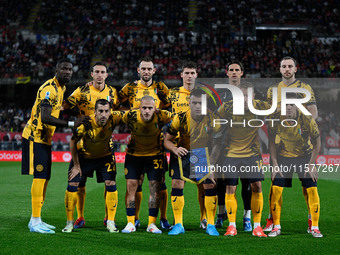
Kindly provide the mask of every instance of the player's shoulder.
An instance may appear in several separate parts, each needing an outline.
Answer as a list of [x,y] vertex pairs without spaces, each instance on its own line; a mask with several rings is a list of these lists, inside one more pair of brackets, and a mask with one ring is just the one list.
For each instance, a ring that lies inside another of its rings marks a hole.
[[296,87],[299,88],[306,88],[310,90],[312,89],[310,85],[309,84],[299,80],[296,80]]
[[137,120],[137,116],[138,116],[139,109],[132,109],[134,110],[129,110],[129,111],[125,113],[127,117],[128,120],[130,121]]
[[166,88],[167,90],[167,87],[165,83],[161,81],[156,81],[158,82],[154,82],[154,84],[157,88],[161,89],[165,89]]
[[126,88],[130,88],[131,87],[132,88],[136,88],[138,86],[138,82],[136,81],[132,81],[134,82],[129,82],[124,85],[123,87]]
[[84,84],[86,85],[82,85],[78,87],[75,91],[77,91],[77,90],[81,93],[85,93],[90,91],[90,85]]
[[176,93],[180,92],[181,87],[172,87],[168,90],[170,90],[170,92]]
[[268,91],[272,90],[274,88],[278,88],[281,82],[276,82],[278,83],[275,83],[269,86]]

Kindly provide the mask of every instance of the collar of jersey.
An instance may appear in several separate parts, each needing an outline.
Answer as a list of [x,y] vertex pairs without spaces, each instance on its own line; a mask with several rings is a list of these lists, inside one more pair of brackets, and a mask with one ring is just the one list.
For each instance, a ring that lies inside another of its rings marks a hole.
[[148,88],[152,87],[152,85],[154,84],[154,80],[151,85],[147,86],[143,85],[141,82],[141,80],[138,80],[138,82],[137,86],[141,86],[143,88]]

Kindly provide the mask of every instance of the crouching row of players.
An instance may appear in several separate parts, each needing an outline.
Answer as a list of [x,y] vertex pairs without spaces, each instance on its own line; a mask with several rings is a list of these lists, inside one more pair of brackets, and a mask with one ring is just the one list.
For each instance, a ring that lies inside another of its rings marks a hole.
[[[211,162],[216,163],[219,155],[221,140],[223,134],[221,126],[213,125],[214,114],[210,113],[206,115],[201,115],[201,98],[202,90],[194,90],[190,96],[190,109],[174,116],[171,121],[171,113],[164,110],[156,110],[154,98],[150,96],[143,97],[139,109],[126,112],[115,112],[111,114],[110,105],[107,101],[102,99],[97,101],[95,109],[95,115],[91,117],[90,124],[81,125],[75,132],[70,143],[72,158],[69,170],[69,182],[65,197],[67,216],[67,223],[62,232],[72,232],[74,225],[73,215],[76,202],[77,188],[82,177],[92,176],[96,168],[98,181],[104,181],[107,191],[105,201],[107,209],[107,230],[116,234],[118,230],[114,221],[118,202],[118,195],[115,181],[116,173],[115,164],[109,144],[113,128],[120,122],[126,123],[131,131],[131,138],[128,148],[125,164],[125,174],[127,186],[126,197],[126,211],[128,223],[122,232],[127,233],[135,232],[135,195],[138,185],[138,180],[141,174],[146,173],[149,180],[150,193],[149,202],[149,219],[147,232],[158,234],[163,232],[155,225],[160,201],[159,196],[160,185],[164,181],[166,165],[166,160],[163,147],[163,135],[161,131],[163,126],[172,121],[164,140],[164,145],[171,153],[169,172],[172,179],[171,201],[173,210],[175,224],[168,235],[176,235],[185,233],[183,221],[184,198],[183,193],[185,182],[181,178],[178,157],[182,158],[183,168],[190,168],[189,157],[189,150],[209,146]],[[317,125],[312,118],[304,115],[293,105],[287,105],[287,116],[280,116],[280,112],[272,118],[286,118],[297,121],[287,124],[293,126],[288,128],[276,124],[269,128],[271,158],[274,166],[282,167],[291,165],[302,166],[308,165],[307,171],[300,171],[299,176],[302,186],[306,188],[312,217],[312,226],[310,231],[314,237],[322,237],[318,225],[320,206],[317,188],[317,175],[312,167],[320,147],[320,139]],[[234,166],[239,169],[243,166],[256,166],[260,171],[243,177],[238,171],[228,173],[224,181],[226,185],[226,195],[225,199],[229,222],[225,236],[237,236],[236,223],[237,202],[235,193],[239,178],[248,178],[251,184],[252,195],[251,202],[251,208],[253,216],[253,236],[267,237],[260,226],[263,206],[262,183],[264,179],[262,168],[262,161],[260,148],[258,140],[258,127],[228,127],[228,141],[222,165],[229,166]],[[291,187],[292,172],[284,172],[278,171],[272,173],[272,192],[270,206],[273,212],[274,226],[268,236],[275,237],[281,234],[280,219],[283,187]],[[215,227],[214,222],[217,206],[217,200],[215,180],[211,177],[203,182],[207,223],[206,233],[215,236],[220,235]],[[232,101],[222,104],[217,113],[218,118],[233,119],[234,123],[240,123],[245,119],[255,119],[254,114],[247,110],[245,116],[236,116],[232,114]],[[270,105],[266,102],[253,100],[255,109],[269,109]],[[277,148],[274,141],[277,135],[282,140]],[[249,84],[240,88],[246,96]],[[175,139],[179,133],[179,140]]]

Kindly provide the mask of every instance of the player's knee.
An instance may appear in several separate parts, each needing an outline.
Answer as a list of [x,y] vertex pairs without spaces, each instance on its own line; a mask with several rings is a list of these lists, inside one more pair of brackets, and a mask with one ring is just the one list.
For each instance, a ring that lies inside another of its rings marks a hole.
[[259,193],[263,192],[262,191],[262,186],[260,181],[256,181],[258,182],[251,183],[251,186],[252,192]]
[[172,188],[175,189],[173,188],[178,189],[184,189],[184,184],[186,183],[182,180],[178,180],[174,179],[173,181],[172,179]]
[[111,180],[105,180],[105,185],[108,186],[112,186],[116,184],[115,181]]

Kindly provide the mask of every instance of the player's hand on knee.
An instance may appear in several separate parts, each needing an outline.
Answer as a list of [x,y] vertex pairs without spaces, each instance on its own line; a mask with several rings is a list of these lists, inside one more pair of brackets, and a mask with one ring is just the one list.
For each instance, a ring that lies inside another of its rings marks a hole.
[[174,152],[176,156],[180,157],[181,158],[183,156],[187,155],[188,151],[188,150],[182,147],[177,147]]
[[314,182],[316,182],[318,179],[318,172],[316,166],[315,168],[315,164],[308,164],[308,166],[305,170],[304,176],[306,179],[307,175],[308,174],[309,174],[313,181]]
[[79,174],[81,178],[82,174],[81,169],[79,166],[73,166],[71,170],[68,173],[68,179],[69,181],[76,177]]

